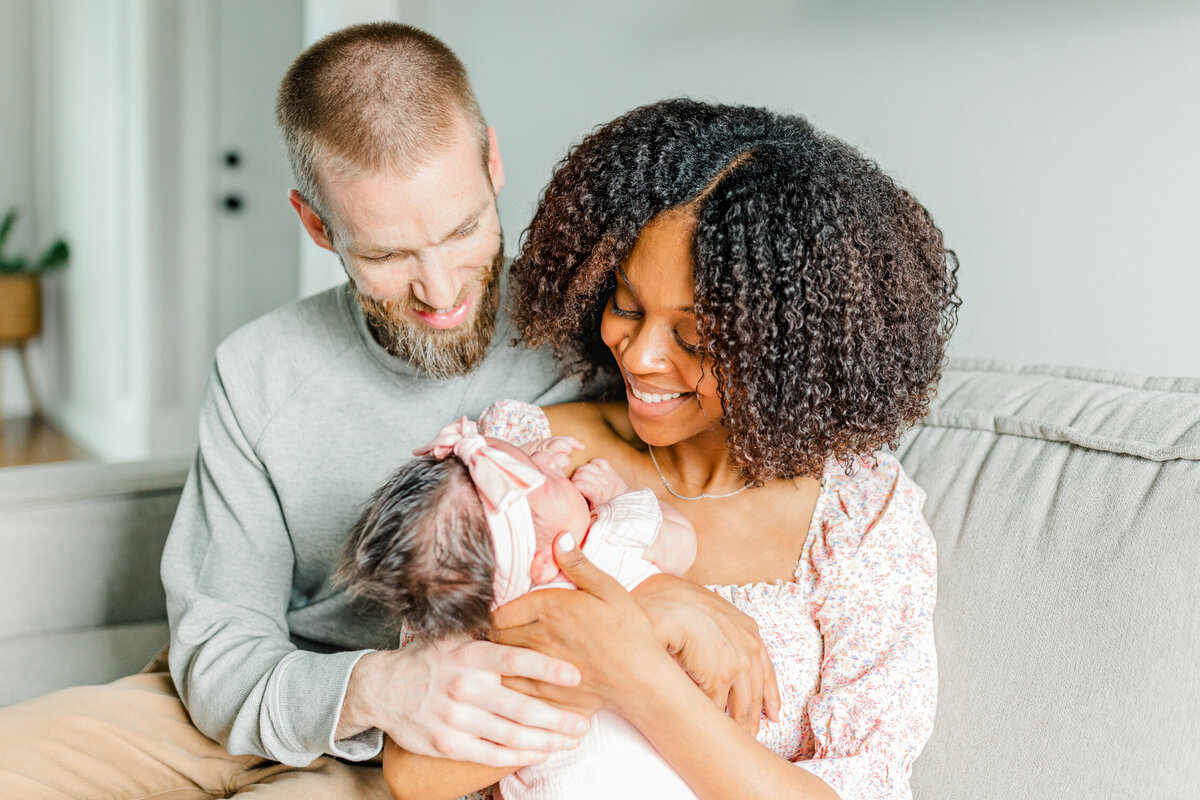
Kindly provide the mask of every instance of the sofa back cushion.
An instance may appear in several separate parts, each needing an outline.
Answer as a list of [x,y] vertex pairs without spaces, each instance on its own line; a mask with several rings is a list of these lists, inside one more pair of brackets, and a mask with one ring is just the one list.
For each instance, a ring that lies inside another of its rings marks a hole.
[[1125,797],[1172,798],[1200,797],[1200,379],[1144,378],[1092,370],[1011,366],[992,362],[954,361],[945,373],[932,414],[901,443],[900,454],[905,469],[929,494],[924,511],[938,542],[939,594],[935,623],[940,672],[938,711],[933,736],[914,768],[914,796],[926,800]]
[[73,462],[0,469],[0,706],[70,685],[108,681],[139,670],[167,640],[164,592],[159,577],[159,561],[189,463],[175,459],[121,464]]

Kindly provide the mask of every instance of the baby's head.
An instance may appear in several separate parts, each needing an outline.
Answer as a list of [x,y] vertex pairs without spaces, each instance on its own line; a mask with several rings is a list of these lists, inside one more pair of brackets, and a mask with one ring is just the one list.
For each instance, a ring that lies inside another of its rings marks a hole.
[[[551,581],[559,572],[552,555],[552,543],[559,533],[570,531],[581,542],[591,520],[587,501],[564,474],[552,452],[541,450],[530,455],[502,440],[486,438],[486,445],[527,466],[535,484],[501,514],[487,509],[464,462],[455,457],[420,456],[393,473],[376,492],[349,537],[337,576],[357,595],[381,605],[415,633],[432,639],[456,634],[481,635],[490,628],[490,612],[494,604],[512,599],[508,594]],[[497,598],[497,566],[501,574],[501,596]]]
[[436,639],[459,633],[478,637],[488,630],[493,596],[495,561],[492,539],[483,507],[464,464],[456,458],[438,459],[426,456],[412,460],[394,473],[379,487],[350,533],[336,576],[356,595],[380,605],[395,619],[404,621],[413,632]]
[[529,575],[533,585],[548,583],[558,575],[559,571],[552,554],[554,540],[563,532],[571,532],[577,541],[582,541],[590,524],[590,512],[587,500],[566,475],[552,450],[538,449],[539,442],[530,443],[524,450],[505,441],[488,437],[487,444],[504,452],[541,473],[545,480],[524,497],[528,503],[535,536],[535,541]]

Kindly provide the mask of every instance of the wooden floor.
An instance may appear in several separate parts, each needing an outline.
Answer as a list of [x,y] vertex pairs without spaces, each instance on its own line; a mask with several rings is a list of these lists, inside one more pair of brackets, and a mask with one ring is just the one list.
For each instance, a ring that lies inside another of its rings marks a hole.
[[43,419],[35,417],[0,418],[0,467],[88,459],[93,456],[84,449]]

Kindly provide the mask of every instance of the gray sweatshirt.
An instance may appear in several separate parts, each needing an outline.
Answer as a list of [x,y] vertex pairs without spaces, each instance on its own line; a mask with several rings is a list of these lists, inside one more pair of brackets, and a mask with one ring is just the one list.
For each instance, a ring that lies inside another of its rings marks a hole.
[[474,419],[491,401],[507,397],[545,404],[577,398],[577,382],[561,378],[548,353],[509,346],[514,332],[503,312],[486,360],[468,376],[436,381],[422,376],[408,363],[389,355],[374,341],[346,284],[270,313],[235,332],[217,348],[200,416],[198,450],[164,551],[162,569],[171,630],[170,667],[175,684],[197,728],[236,754],[257,754],[294,766],[306,765],[324,752],[356,761],[374,756],[382,747],[382,733],[373,730],[339,742],[333,738],[351,669],[367,651],[396,646],[394,622],[365,612],[329,583],[346,535],[376,486],[444,425],[464,414]]

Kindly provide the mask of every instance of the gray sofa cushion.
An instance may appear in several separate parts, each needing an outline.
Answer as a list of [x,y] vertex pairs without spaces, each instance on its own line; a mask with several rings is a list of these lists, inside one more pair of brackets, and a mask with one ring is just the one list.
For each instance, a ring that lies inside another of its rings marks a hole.
[[906,471],[929,493],[925,510],[939,546],[939,598],[935,621],[940,667],[939,705],[933,737],[913,770],[915,798],[1176,798],[1200,796],[1200,464],[1200,379],[1145,379],[1098,371],[1012,366],[990,362],[955,361],[944,377],[933,413],[899,448]]
[[187,462],[174,460],[119,464],[80,462],[0,469],[0,706],[69,685],[109,681],[140,669],[166,641],[165,600],[158,574],[160,556],[186,473]]
[[0,642],[0,707],[42,695],[65,687],[105,683],[135,673],[148,664],[167,642],[169,634],[166,619],[157,621],[120,625],[108,625],[91,628],[14,637]]

